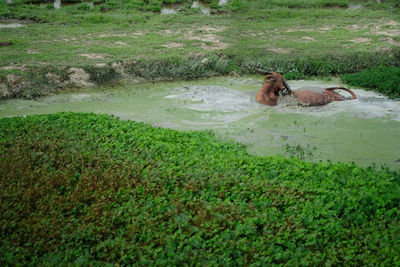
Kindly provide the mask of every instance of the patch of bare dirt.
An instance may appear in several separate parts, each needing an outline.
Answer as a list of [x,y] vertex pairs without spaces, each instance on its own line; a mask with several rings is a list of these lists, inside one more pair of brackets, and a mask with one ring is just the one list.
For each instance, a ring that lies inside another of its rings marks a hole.
[[226,28],[224,27],[214,27],[206,25],[203,26],[198,29],[198,30],[210,33],[213,33],[225,31]]
[[398,22],[393,20],[387,21],[382,20],[382,21],[378,23],[358,24],[354,24],[344,28],[352,31],[369,30],[369,33],[375,35],[384,35],[392,37],[395,37],[400,36],[400,27],[399,29],[400,23]]
[[176,35],[181,33],[181,30],[173,30],[175,31],[168,29],[167,30],[163,30],[156,32],[159,34],[165,36],[169,36]]
[[385,35],[391,37],[395,37],[400,36],[400,29],[399,27],[400,23],[397,22],[393,20],[385,22],[384,22],[377,24],[373,24],[370,32],[371,34],[380,35]]
[[40,52],[36,50],[32,49],[27,49],[27,54],[40,54]]
[[72,38],[63,38],[62,40],[65,42],[75,41],[77,39],[74,37]]
[[94,65],[97,67],[106,67],[107,65],[107,63],[98,63]]
[[384,25],[388,26],[399,27],[400,25],[400,23],[398,21],[392,20],[388,22]]
[[126,33],[122,33],[118,34],[101,34],[97,37],[105,38],[106,37],[126,37],[129,35]]
[[301,39],[309,41],[315,41],[315,38],[309,37],[310,36],[305,36],[301,38]]
[[168,43],[161,46],[168,48],[183,48],[184,46],[184,44],[183,43],[171,42],[173,43]]
[[1,70],[19,70],[23,71],[27,69],[25,67],[26,65],[24,64],[22,65],[12,65],[0,67]]
[[248,33],[244,36],[255,37],[256,37],[260,35],[259,33],[250,33],[252,32]]
[[[297,32],[322,32],[329,31],[335,28],[335,26],[333,25],[325,25],[325,26],[313,28],[302,28],[298,27],[294,28],[290,28],[284,31],[284,32],[288,33]],[[273,32],[279,32],[282,30],[280,29],[274,29]]]
[[317,27],[318,30],[325,31],[329,31],[333,29],[335,27],[331,26],[326,26],[318,28]]
[[392,45],[400,47],[398,46],[400,46],[400,42],[398,41],[393,40],[393,39],[394,38],[388,37],[384,39],[388,42],[386,43],[388,43]]
[[274,52],[274,53],[283,54],[287,54],[291,52],[291,50],[290,49],[282,48],[270,48],[267,50]]
[[79,87],[90,87],[94,86],[94,84],[90,82],[90,75],[87,73],[81,68],[71,68],[68,70],[69,76],[69,80],[68,84],[71,85]]
[[113,43],[117,45],[123,45],[121,46],[127,45],[129,45],[125,42],[119,41]]
[[294,32],[311,32],[317,30],[313,28],[291,28],[284,31],[285,32],[289,33]]
[[395,37],[400,36],[400,30],[398,29],[392,29],[388,30],[371,30],[371,34],[378,35],[384,35],[392,37]]
[[378,48],[374,51],[381,52],[386,52],[391,50],[391,48],[389,47],[380,47]]
[[111,68],[117,73],[122,74],[120,75],[125,75],[125,69],[122,63],[120,62],[114,62],[111,64]]
[[89,59],[104,59],[105,56],[101,54],[93,53],[90,53],[86,54],[79,54],[79,56],[81,56],[85,57]]
[[103,38],[110,37],[122,37],[137,36],[141,36],[145,35],[145,32],[143,32],[139,31],[139,32],[120,33],[101,34],[97,37]]
[[370,38],[365,38],[359,37],[361,38],[357,38],[350,40],[350,42],[357,43],[368,43],[372,41]]
[[188,57],[196,59],[203,58],[207,55],[206,54],[201,52],[195,52],[188,55],[190,56]]
[[230,45],[226,43],[221,41],[217,35],[209,33],[203,34],[195,34],[194,31],[188,31],[188,32],[184,34],[184,38],[188,40],[196,40],[201,42],[200,45],[203,49],[208,50],[219,50],[227,48]]

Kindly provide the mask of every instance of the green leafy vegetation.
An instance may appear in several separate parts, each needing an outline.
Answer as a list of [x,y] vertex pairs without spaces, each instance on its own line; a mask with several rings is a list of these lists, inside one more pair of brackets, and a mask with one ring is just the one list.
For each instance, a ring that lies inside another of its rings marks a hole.
[[242,146],[220,140],[210,132],[181,132],[169,129],[155,128],[143,123],[124,121],[105,115],[67,113],[0,119],[0,265],[131,265],[265,265],[278,264],[301,265],[382,265],[395,266],[400,264],[400,174],[387,169],[361,168],[354,165],[323,163],[311,163],[292,158],[250,156]]
[[342,75],[341,77],[342,81],[350,85],[363,87],[372,89],[389,96],[394,97],[400,97],[400,67],[391,67],[379,66],[366,69],[360,72],[353,74]]

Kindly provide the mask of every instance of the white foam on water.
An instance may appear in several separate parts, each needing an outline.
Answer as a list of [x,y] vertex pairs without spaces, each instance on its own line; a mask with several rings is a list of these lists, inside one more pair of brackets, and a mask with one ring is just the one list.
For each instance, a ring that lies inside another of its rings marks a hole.
[[173,94],[167,96],[165,98],[185,100],[184,106],[189,109],[199,111],[231,112],[240,111],[247,111],[255,106],[255,102],[252,101],[252,97],[245,93],[236,90],[221,86],[205,86],[192,85],[173,89]]
[[[348,88],[356,94],[357,100],[336,101],[323,106],[311,107],[298,107],[295,100],[290,101],[289,98],[283,98],[277,106],[271,107],[258,104],[254,100],[255,92],[244,92],[222,86],[209,86],[191,85],[171,89],[171,94],[165,97],[165,98],[182,100],[182,106],[187,109],[199,111],[210,112],[236,113],[243,112],[243,117],[260,112],[260,108],[275,110],[280,113],[291,113],[304,114],[316,116],[333,116],[338,113],[348,113],[349,116],[354,116],[362,118],[386,118],[399,121],[400,117],[400,99],[391,99],[381,94],[365,90]],[[338,85],[317,81],[291,81],[292,90],[298,89],[307,85],[313,87],[317,86],[322,89]],[[253,84],[253,80],[246,79],[240,82]],[[347,92],[338,90],[338,92],[345,96],[350,96]],[[226,113],[223,117],[227,117]]]

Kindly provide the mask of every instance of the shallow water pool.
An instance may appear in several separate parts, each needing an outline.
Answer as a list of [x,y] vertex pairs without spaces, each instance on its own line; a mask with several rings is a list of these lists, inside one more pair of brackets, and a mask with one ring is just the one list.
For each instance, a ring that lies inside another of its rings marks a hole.
[[[334,102],[324,106],[303,108],[281,104],[272,108],[254,102],[255,95],[261,85],[262,77],[256,76],[235,78],[225,77],[186,82],[132,84],[114,88],[94,89],[63,93],[34,100],[9,100],[0,103],[0,117],[50,113],[65,111],[105,113],[116,115],[121,118],[147,122],[157,126],[166,127],[183,130],[214,130],[220,135],[246,144],[249,152],[258,155],[269,155],[282,154],[288,156],[293,155],[316,161],[325,160],[348,162],[353,161],[362,166],[377,165],[386,165],[393,169],[400,169],[400,163],[396,162],[400,157],[400,100],[392,100],[373,92],[357,89],[352,89],[357,96],[357,100]],[[308,85],[325,87],[338,86],[338,82],[312,81],[288,81],[293,90]]]

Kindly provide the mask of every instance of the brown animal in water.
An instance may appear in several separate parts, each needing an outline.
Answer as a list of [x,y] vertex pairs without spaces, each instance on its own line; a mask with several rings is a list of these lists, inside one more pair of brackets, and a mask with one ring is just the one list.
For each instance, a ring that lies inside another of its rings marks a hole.
[[335,92],[335,90],[344,90],[350,93],[352,97],[352,99],[356,99],[356,95],[350,90],[346,88],[342,87],[330,87],[332,88],[320,89],[317,91],[309,89],[300,89],[292,91],[292,95],[296,98],[298,105],[305,106],[319,106],[327,104],[334,101],[343,101],[348,99]]
[[344,90],[350,93],[352,97],[352,99],[356,99],[356,95],[350,90],[346,88],[342,87],[333,87],[324,89],[322,88],[308,88],[291,91],[290,87],[282,75],[276,72],[269,72],[258,69],[256,71],[266,76],[264,78],[264,83],[259,91],[256,96],[256,101],[262,104],[273,106],[277,105],[279,96],[282,95],[282,96],[290,94],[296,99],[297,105],[306,106],[319,106],[327,104],[334,101],[340,101],[347,100],[346,98],[335,92],[335,90]]
[[262,104],[273,106],[277,104],[278,100],[278,96],[286,92],[290,92],[290,88],[286,81],[280,73],[274,72],[269,72],[263,71],[258,69],[257,72],[265,75],[264,79],[264,83],[259,91],[256,96],[256,101]]

